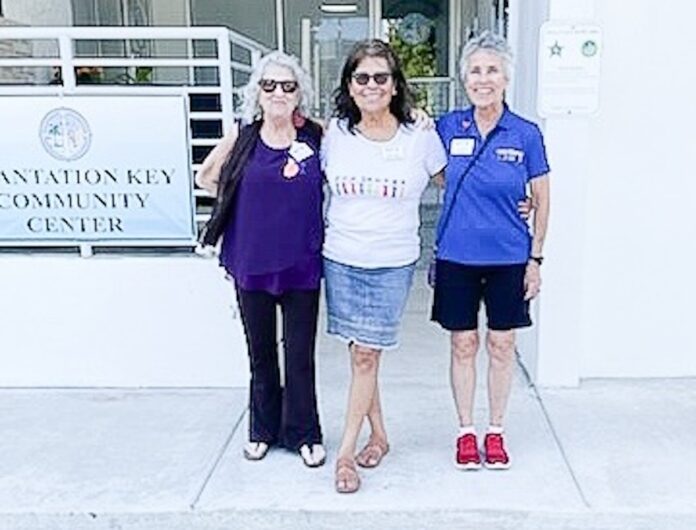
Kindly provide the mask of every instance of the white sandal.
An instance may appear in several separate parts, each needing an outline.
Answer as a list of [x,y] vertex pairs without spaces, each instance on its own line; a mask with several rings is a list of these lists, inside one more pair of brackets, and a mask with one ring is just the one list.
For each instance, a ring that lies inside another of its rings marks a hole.
[[313,444],[310,449],[309,444],[305,444],[300,447],[299,452],[304,464],[308,467],[314,468],[322,466],[326,460],[326,452],[322,444]]
[[257,461],[263,459],[267,454],[270,447],[267,443],[261,442],[248,442],[243,449],[243,453],[244,457],[248,460]]

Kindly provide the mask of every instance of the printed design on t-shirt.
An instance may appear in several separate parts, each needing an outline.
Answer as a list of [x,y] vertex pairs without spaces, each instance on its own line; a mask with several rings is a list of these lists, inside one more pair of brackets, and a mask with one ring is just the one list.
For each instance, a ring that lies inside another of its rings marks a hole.
[[517,164],[521,164],[524,159],[524,152],[518,149],[512,148],[499,148],[494,151],[499,162],[509,162]]
[[339,175],[334,179],[333,190],[337,196],[368,196],[389,199],[399,199],[404,197],[406,190],[406,180],[402,179],[383,177],[351,176],[345,176]]

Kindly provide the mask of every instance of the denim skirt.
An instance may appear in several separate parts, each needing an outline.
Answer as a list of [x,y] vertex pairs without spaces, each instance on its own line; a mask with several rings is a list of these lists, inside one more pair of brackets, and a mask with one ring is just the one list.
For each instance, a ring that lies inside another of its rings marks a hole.
[[396,348],[398,344],[397,337],[401,319],[412,282],[416,263],[401,267],[368,269],[346,265],[324,258],[325,287],[327,304],[327,332],[348,343],[353,342],[363,346],[384,350]]

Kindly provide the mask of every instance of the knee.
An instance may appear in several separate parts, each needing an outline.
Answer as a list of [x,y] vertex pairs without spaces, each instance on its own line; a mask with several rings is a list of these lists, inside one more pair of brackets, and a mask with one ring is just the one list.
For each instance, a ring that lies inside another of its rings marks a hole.
[[453,361],[460,364],[469,364],[474,362],[479,346],[478,332],[465,332],[463,333],[454,333],[451,340],[452,354]]
[[378,363],[380,351],[375,349],[357,345],[352,346],[352,365],[355,372],[359,374],[368,374],[376,371]]
[[487,341],[487,348],[490,356],[491,362],[497,363],[503,365],[509,364],[513,362],[515,351],[515,346],[514,333],[510,332],[502,333],[489,334]]

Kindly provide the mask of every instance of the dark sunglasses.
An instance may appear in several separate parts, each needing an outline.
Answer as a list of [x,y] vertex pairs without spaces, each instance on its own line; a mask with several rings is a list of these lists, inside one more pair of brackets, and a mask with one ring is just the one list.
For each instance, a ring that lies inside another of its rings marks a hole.
[[271,79],[260,79],[259,84],[261,90],[267,93],[271,93],[275,91],[277,86],[280,85],[283,93],[294,93],[298,88],[298,81],[279,81]]
[[367,85],[372,78],[377,85],[383,85],[387,83],[392,76],[392,74],[388,72],[379,72],[374,74],[360,73],[356,73],[352,74],[352,77],[358,85]]

